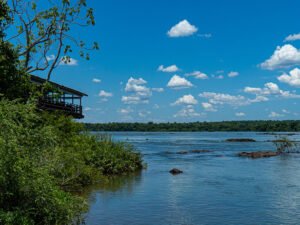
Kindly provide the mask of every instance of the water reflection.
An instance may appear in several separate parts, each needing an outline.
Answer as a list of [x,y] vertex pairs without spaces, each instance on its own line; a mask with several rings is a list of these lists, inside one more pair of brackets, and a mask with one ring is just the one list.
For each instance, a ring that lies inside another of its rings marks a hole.
[[137,171],[139,172],[131,173],[126,175],[118,176],[114,176],[106,178],[102,178],[104,179],[99,183],[91,186],[87,188],[83,194],[83,196],[88,196],[91,198],[97,194],[99,192],[103,193],[103,194],[107,193],[111,193],[118,192],[128,195],[130,195],[134,190],[142,181],[142,171]]

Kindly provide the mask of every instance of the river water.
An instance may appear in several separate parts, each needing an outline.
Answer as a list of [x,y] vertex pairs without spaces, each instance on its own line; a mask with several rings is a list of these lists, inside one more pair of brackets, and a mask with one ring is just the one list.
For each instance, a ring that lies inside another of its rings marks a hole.
[[[148,168],[140,173],[113,179],[105,184],[90,189],[89,196],[90,209],[86,216],[86,224],[91,225],[204,225],[227,225],[300,224],[300,154],[291,154],[277,157],[257,159],[240,158],[236,156],[239,151],[275,150],[275,146],[270,141],[276,139],[274,135],[264,133],[244,132],[150,133],[132,132],[118,132],[112,134],[114,140],[130,142],[143,154],[144,161],[148,164]],[[254,138],[256,142],[239,143],[235,142],[225,142],[229,138]],[[177,151],[209,150],[213,152],[195,154],[175,154]],[[183,174],[173,176],[168,171],[175,167],[183,170]],[[300,140],[300,133],[288,137],[293,140]]]

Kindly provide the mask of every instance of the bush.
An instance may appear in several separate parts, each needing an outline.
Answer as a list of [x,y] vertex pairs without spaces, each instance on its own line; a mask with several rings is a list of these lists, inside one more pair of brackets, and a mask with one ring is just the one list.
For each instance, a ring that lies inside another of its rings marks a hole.
[[[137,170],[142,168],[141,159],[141,154],[135,153],[133,148],[131,145],[124,143],[117,143],[113,142],[109,136],[103,135],[105,136],[100,136],[100,140],[99,144],[94,147],[96,147],[92,158],[90,162],[98,168],[100,168],[103,174],[121,174],[129,172],[133,172]],[[126,149],[126,151],[123,150]]]
[[126,173],[138,170],[142,167],[141,156],[133,150],[131,146],[125,144],[112,142],[111,139],[103,139],[99,140],[95,137],[82,132],[82,126],[61,115],[38,112],[33,104],[26,105],[11,101],[1,100],[0,105],[0,224],[72,224],[82,222],[81,213],[87,209],[86,201],[75,194],[89,184],[101,181],[104,176]]
[[276,150],[279,154],[283,153],[287,153],[298,152],[298,149],[299,147],[297,143],[291,140],[288,137],[280,135],[278,136],[276,136],[276,140],[273,141],[274,144],[276,148]]

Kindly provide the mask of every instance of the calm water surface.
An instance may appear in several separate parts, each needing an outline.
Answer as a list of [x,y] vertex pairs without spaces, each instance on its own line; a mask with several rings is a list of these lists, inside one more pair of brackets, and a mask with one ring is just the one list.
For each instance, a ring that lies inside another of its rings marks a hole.
[[[92,188],[89,195],[90,209],[86,216],[87,225],[190,225],[223,224],[227,225],[282,224],[300,224],[300,154],[253,160],[245,158],[235,157],[239,151],[275,150],[270,140],[274,140],[274,136],[261,133],[234,133],[218,132],[208,133],[204,132],[198,133],[135,133],[119,132],[112,133],[115,140],[131,142],[143,155],[144,160],[148,165],[147,169],[138,174],[111,180],[107,184]],[[252,138],[258,141],[251,143],[232,143],[224,142],[228,138]],[[173,153],[184,150],[197,150],[195,149],[213,150],[209,153],[179,155]],[[174,167],[182,169],[184,173],[177,176],[173,176],[167,172]],[[290,137],[291,139],[300,140],[300,132]]]

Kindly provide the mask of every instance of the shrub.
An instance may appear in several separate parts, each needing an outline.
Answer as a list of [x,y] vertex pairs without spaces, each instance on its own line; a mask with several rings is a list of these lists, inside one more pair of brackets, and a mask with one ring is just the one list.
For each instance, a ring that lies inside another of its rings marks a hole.
[[86,201],[75,194],[89,184],[101,181],[104,176],[127,173],[140,169],[142,164],[141,157],[131,146],[121,143],[115,143],[110,139],[103,139],[99,140],[95,137],[82,132],[82,126],[71,119],[56,113],[50,114],[38,111],[33,104],[24,105],[16,102],[1,100],[0,105],[0,224],[64,224],[81,223],[81,213],[87,209]]
[[0,104],[0,201],[0,220],[2,224],[53,224],[57,223],[62,224],[71,222],[77,217],[78,221],[81,210],[83,210],[83,200],[61,190],[55,183],[55,177],[51,176],[50,169],[52,160],[51,155],[52,149],[55,149],[58,139],[52,126],[44,126],[40,117],[36,114],[35,109],[32,105],[27,105],[16,104],[15,102],[1,101]]
[[[100,136],[100,140],[99,144],[95,146],[95,149],[93,153],[93,157],[91,159],[91,163],[101,170],[103,174],[122,174],[135,171],[142,168],[141,158],[140,154],[135,152],[132,146],[126,143],[118,142],[113,142],[110,136],[103,135],[105,136]],[[126,151],[123,150],[126,149]]]
[[276,151],[281,154],[281,153],[285,153],[296,152],[297,150],[297,143],[293,141],[291,141],[288,137],[280,135],[281,136],[276,136],[276,140],[273,141],[274,144],[276,148]]

